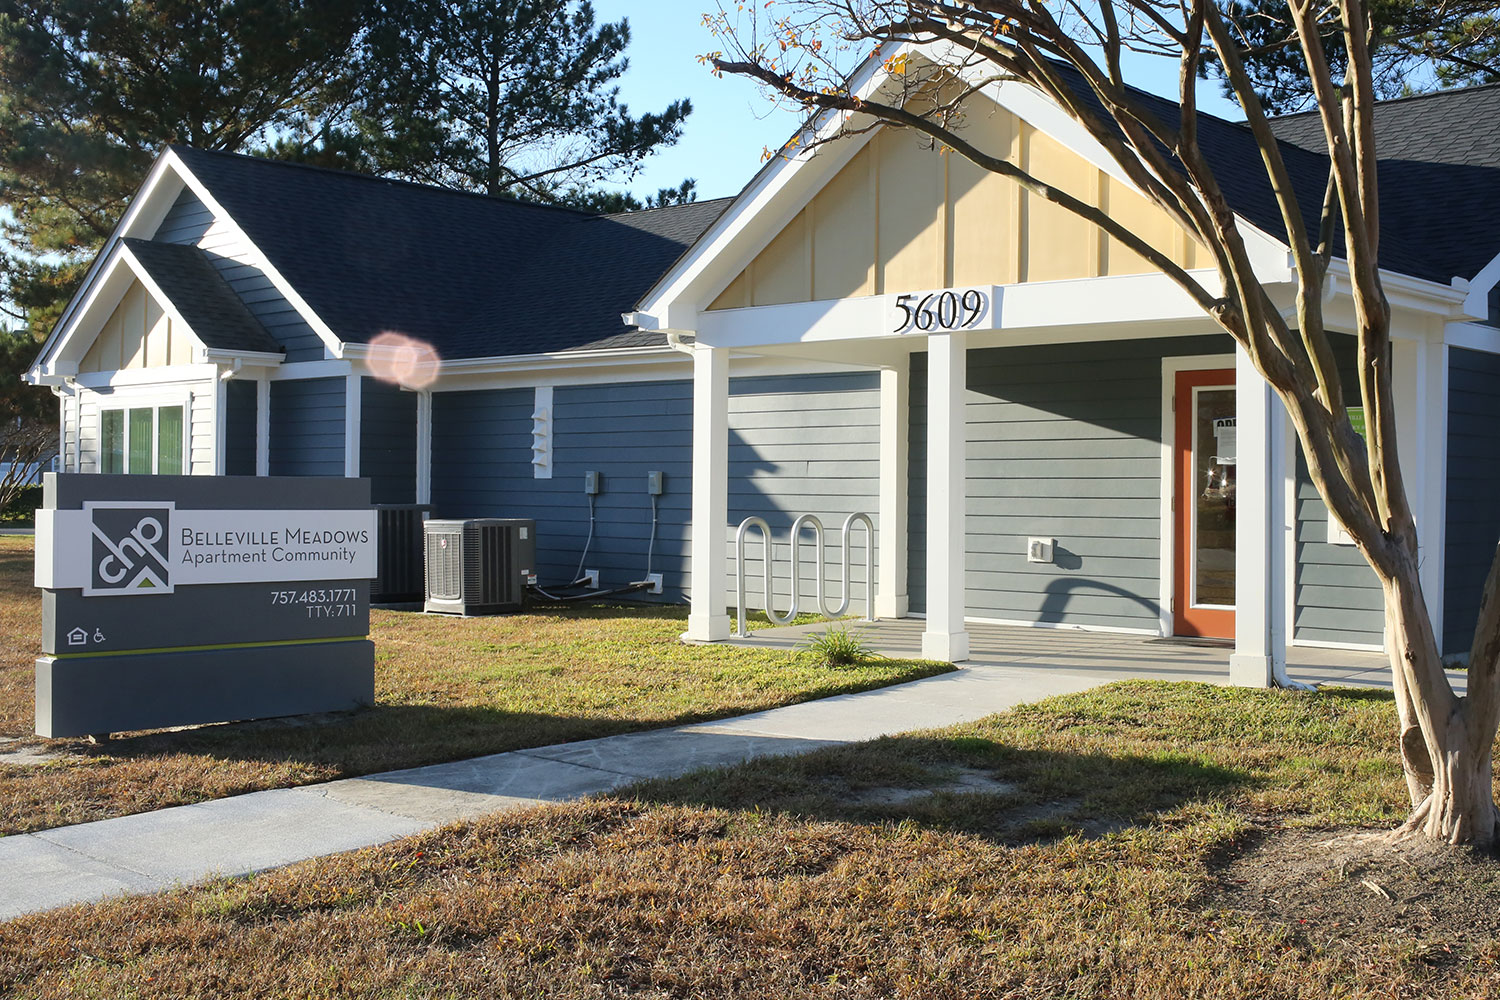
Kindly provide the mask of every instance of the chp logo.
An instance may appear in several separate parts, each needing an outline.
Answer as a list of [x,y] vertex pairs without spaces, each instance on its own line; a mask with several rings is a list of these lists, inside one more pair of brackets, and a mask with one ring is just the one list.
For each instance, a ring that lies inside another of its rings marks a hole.
[[92,556],[89,585],[83,590],[84,596],[130,594],[172,594],[168,557],[171,521],[174,504],[127,502],[84,504],[90,518],[92,541]]

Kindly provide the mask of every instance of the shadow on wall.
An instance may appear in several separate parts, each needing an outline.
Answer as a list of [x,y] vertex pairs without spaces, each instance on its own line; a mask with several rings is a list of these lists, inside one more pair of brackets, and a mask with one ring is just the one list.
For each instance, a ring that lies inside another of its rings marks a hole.
[[[1163,358],[1188,355],[1223,355],[1233,349],[1227,336],[1210,335],[982,348],[970,351],[966,416],[970,427],[967,454],[969,606],[972,614],[1013,620],[1155,628],[1159,620]],[[909,495],[913,544],[909,585],[915,609],[925,600],[926,436],[926,355],[913,358],[912,489]],[[1027,564],[1028,537],[1055,539],[1053,565]]]
[[[552,479],[534,479],[531,461],[533,389],[508,389],[437,393],[433,401],[433,497],[438,517],[529,517],[538,520],[538,568],[547,582],[573,578],[586,543],[590,546],[587,568],[600,568],[605,585],[639,579],[652,548],[652,571],[664,574],[662,601],[682,601],[691,594],[688,576],[692,477],[691,383],[683,380],[558,388],[554,400],[554,474]],[[824,399],[839,398],[847,407],[826,422],[837,432],[849,418],[878,427],[878,396],[868,401],[869,415],[851,418],[849,409],[866,405],[843,394],[848,388],[876,394],[874,376],[859,386],[843,375],[782,377],[730,383],[737,397],[756,396],[751,414],[729,432],[730,484],[729,523],[723,527],[725,561],[733,559],[733,529],[747,515],[765,516],[778,534],[779,589],[786,586],[785,533],[795,515],[811,509],[837,528],[846,513],[869,502],[850,493],[875,491],[840,473],[839,462],[867,460],[839,443],[822,443],[823,458],[814,458],[803,443]],[[600,471],[604,481],[592,543],[589,539],[588,499],[582,489],[584,471]],[[665,471],[665,494],[658,500],[659,524],[653,548],[651,538],[651,501],[644,488],[649,470]],[[876,449],[865,434],[850,437],[857,448]],[[878,469],[868,469],[869,484],[878,483]],[[752,573],[759,576],[758,541]]]
[[[1125,588],[1096,579],[1077,577],[1063,577],[1050,580],[1044,590],[1044,598],[1037,620],[1043,622],[1062,622],[1066,620],[1068,605],[1073,597],[1084,592],[1102,593],[1130,601],[1155,619],[1160,615],[1160,603],[1147,599]],[[1075,555],[1076,564],[1072,568],[1076,568],[1083,563]]]

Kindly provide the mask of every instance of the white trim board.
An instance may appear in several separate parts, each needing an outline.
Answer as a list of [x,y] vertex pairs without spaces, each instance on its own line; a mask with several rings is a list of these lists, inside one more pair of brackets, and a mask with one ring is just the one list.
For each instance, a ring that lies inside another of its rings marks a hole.
[[[1071,623],[1032,621],[970,616],[965,615],[965,623],[986,624],[1060,631],[1071,631],[1095,633],[1136,635],[1153,638],[1162,638],[1157,632],[1151,629],[1115,626],[1090,625]],[[925,613],[919,615],[914,614],[908,616],[926,618]]]
[[1474,323],[1448,323],[1444,329],[1444,341],[1446,345],[1485,353],[1500,354],[1500,328]]
[[1293,647],[1372,652],[1382,653],[1385,652],[1383,645],[1322,640],[1313,640],[1303,639],[1288,643]]

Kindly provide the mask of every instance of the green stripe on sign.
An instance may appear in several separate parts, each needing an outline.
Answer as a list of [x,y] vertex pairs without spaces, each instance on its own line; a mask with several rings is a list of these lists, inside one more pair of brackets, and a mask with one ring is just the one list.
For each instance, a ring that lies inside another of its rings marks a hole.
[[113,657],[121,656],[204,651],[337,644],[368,640],[368,634],[355,636],[293,640],[288,640],[192,646],[151,648],[127,650],[49,654],[55,660]]

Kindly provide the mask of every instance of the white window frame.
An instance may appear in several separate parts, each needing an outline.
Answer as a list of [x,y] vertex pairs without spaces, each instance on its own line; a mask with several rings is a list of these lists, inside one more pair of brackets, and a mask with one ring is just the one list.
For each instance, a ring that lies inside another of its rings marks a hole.
[[147,408],[152,410],[151,475],[159,474],[160,410],[166,407],[181,407],[183,412],[182,431],[182,475],[192,474],[192,440],[193,396],[191,392],[160,393],[143,394],[115,392],[107,395],[101,394],[97,409],[98,419],[98,448],[97,467],[102,473],[105,465],[107,445],[104,429],[105,413],[110,412],[121,412],[124,432],[123,453],[125,467],[120,474],[128,474],[131,426],[128,411]]

